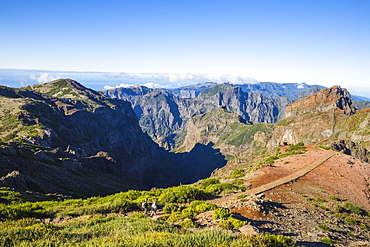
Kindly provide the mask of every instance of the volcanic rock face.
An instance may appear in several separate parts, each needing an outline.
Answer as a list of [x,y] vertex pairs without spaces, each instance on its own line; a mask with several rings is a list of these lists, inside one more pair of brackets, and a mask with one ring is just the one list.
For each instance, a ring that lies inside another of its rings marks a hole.
[[341,151],[346,154],[354,157],[363,161],[368,162],[370,161],[370,151],[366,149],[366,148],[359,144],[350,140],[338,140],[340,141],[335,141],[330,145],[335,149]]
[[347,91],[338,86],[327,89],[324,89],[310,96],[297,101],[289,105],[286,109],[285,119],[279,122],[272,139],[269,145],[276,146],[282,141],[286,141],[289,143],[296,143],[300,142],[309,143],[316,142],[339,137],[344,138],[351,138],[354,134],[353,130],[359,127],[358,121],[364,117],[365,113],[354,115],[357,111]]
[[347,90],[343,89],[339,86],[335,86],[328,89],[324,89],[312,95],[291,104],[286,108],[286,117],[297,116],[306,113],[323,112],[328,111],[334,109],[338,109],[343,110],[343,113],[347,115],[352,115],[357,112]]

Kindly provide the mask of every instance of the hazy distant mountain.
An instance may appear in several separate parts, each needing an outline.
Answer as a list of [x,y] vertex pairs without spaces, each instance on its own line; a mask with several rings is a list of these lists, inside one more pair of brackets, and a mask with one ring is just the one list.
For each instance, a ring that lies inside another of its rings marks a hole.
[[[231,84],[239,87],[245,92],[251,92],[260,93],[264,96],[270,98],[274,98],[285,97],[292,100],[296,98],[298,94],[304,92],[313,87],[317,87],[320,89],[326,88],[322,86],[314,86],[308,85],[304,83],[281,83],[261,82],[256,83],[244,84]],[[192,98],[197,97],[200,93],[208,88],[217,84],[218,83],[208,82],[206,83],[200,83],[195,85],[191,85],[175,89],[167,89],[170,91],[176,96],[180,98]]]

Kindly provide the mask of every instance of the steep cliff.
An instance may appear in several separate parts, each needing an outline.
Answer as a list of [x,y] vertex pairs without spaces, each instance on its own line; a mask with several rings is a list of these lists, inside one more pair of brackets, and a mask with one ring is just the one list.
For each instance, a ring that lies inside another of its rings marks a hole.
[[270,124],[258,123],[254,124],[242,118],[237,114],[229,111],[223,108],[218,109],[202,114],[197,115],[189,120],[186,125],[184,133],[184,141],[181,147],[176,150],[182,152],[191,150],[198,142],[205,145],[212,143],[214,147],[220,149],[220,152],[230,160],[237,157],[249,156],[255,154],[256,150],[260,150],[264,148],[266,143],[269,139],[274,128],[274,125]]
[[287,107],[285,117],[297,116],[306,113],[325,112],[333,109],[337,109],[342,110],[345,115],[351,115],[355,113],[356,109],[349,94],[347,90],[343,89],[339,86],[335,86],[328,89],[324,89],[314,94],[303,99],[297,101]]
[[317,93],[293,103],[287,107],[285,119],[277,123],[273,136],[268,146],[275,147],[284,141],[290,143],[304,142],[305,144],[318,142],[325,143],[339,150],[342,150],[349,154],[355,154],[354,156],[365,161],[368,161],[368,153],[365,149],[370,148],[370,124],[369,119],[370,109],[368,108],[359,111],[355,108],[347,90],[337,86],[331,88],[322,90]]
[[[178,148],[182,143],[181,134],[177,134],[185,131],[185,125],[189,119],[199,114],[203,114],[217,109],[222,107],[231,112],[237,114],[247,121],[262,123],[273,123],[283,118],[285,107],[291,102],[286,98],[281,97],[276,99],[271,99],[267,98],[261,94],[252,92],[244,92],[240,87],[227,84],[218,84],[210,86],[209,85],[194,98],[185,99],[179,98],[167,90],[162,90],[158,89],[154,90],[141,88],[140,92],[145,91],[145,94],[137,93],[138,88],[117,89],[104,91],[104,94],[110,97],[128,100],[133,104],[133,108],[140,120],[140,125],[144,131],[148,133],[156,142],[168,149]],[[131,93],[135,90],[134,95]]]

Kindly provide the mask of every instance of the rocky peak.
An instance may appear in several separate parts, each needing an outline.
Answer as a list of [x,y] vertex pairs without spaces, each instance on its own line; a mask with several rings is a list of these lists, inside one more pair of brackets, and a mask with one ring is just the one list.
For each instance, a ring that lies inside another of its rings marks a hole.
[[98,92],[91,89],[85,87],[76,81],[69,79],[60,79],[50,82],[26,87],[25,89],[29,90],[34,91],[55,97],[62,98],[67,98],[75,100],[93,100],[102,99],[102,94]]
[[289,105],[286,110],[286,117],[297,116],[305,113],[322,112],[328,111],[334,109],[338,109],[342,110],[344,114],[348,115],[352,115],[356,113],[356,109],[349,94],[347,90],[338,86],[334,86],[328,89],[324,89],[312,95],[297,101]]

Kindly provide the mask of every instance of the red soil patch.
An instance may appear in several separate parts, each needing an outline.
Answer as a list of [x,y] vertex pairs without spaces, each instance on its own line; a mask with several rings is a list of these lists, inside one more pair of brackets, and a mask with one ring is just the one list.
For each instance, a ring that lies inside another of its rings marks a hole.
[[[322,196],[323,191],[328,195],[333,195],[339,198],[346,199],[368,210],[370,209],[370,192],[369,188],[370,176],[370,164],[361,161],[342,153],[337,153],[318,167],[314,169],[304,176],[299,178],[297,182],[280,186],[267,192],[270,198],[277,201],[289,203],[297,202],[303,199],[301,195],[314,196]],[[329,151],[308,147],[308,151],[304,154],[285,158],[278,161],[274,167],[264,167],[259,170],[258,175],[251,179],[252,189],[291,174],[308,164],[310,164]]]

